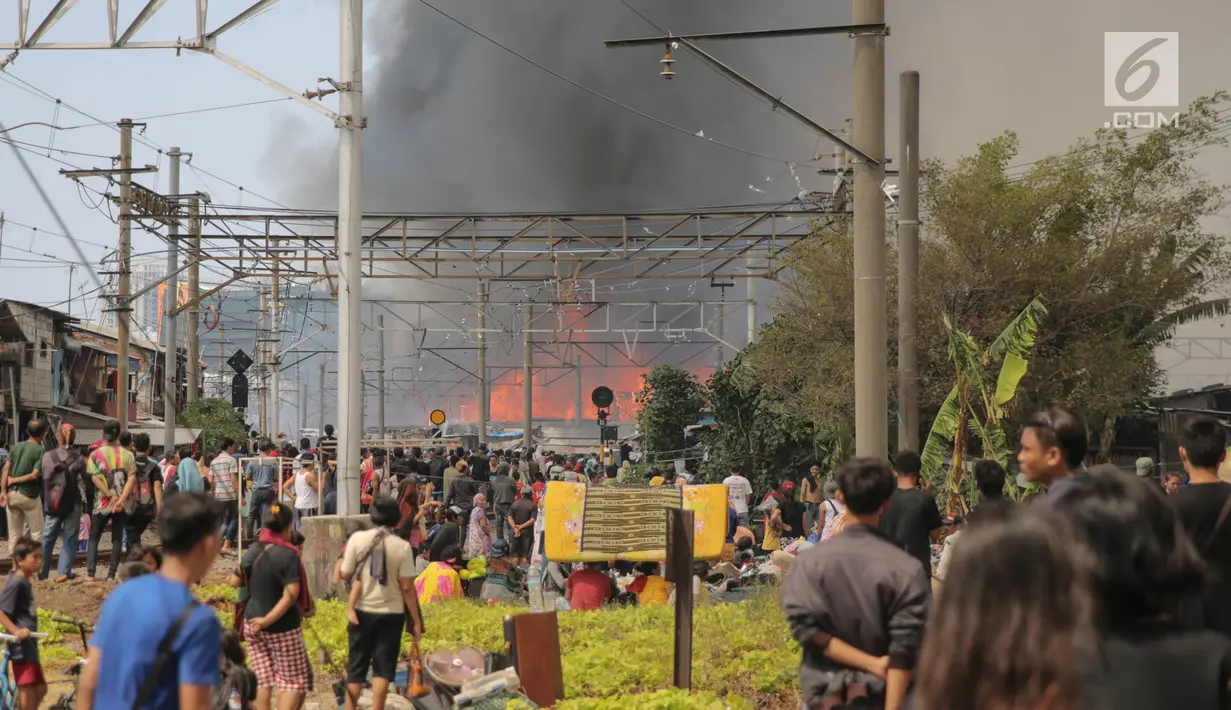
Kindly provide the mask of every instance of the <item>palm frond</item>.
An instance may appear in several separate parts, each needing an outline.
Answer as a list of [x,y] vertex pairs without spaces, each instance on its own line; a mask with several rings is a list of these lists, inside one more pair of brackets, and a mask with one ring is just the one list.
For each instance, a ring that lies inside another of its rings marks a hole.
[[1036,297],[1011,321],[990,346],[987,352],[987,362],[992,363],[999,363],[1007,353],[1014,353],[1024,358],[1034,345],[1035,337],[1043,319],[1048,311],[1041,297]]
[[1200,302],[1163,315],[1137,333],[1134,339],[1137,344],[1145,346],[1155,346],[1169,340],[1178,326],[1197,321],[1225,316],[1231,313],[1231,299],[1219,298]]
[[1029,362],[1023,357],[1015,353],[1007,353],[1004,359],[997,380],[993,403],[997,409],[996,418],[1001,419],[999,410],[1011,401],[1016,395],[1021,381],[1027,372]]
[[958,387],[954,386],[934,418],[932,425],[921,455],[923,473],[931,480],[939,475],[944,465],[944,460],[956,436],[960,412],[959,391]]

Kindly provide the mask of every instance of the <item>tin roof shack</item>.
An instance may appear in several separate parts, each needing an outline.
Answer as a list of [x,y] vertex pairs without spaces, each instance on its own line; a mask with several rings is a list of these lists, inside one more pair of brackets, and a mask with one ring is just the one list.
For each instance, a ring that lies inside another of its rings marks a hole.
[[1159,399],[1159,443],[1161,461],[1165,470],[1182,470],[1179,455],[1180,437],[1186,424],[1192,419],[1203,416],[1214,418],[1231,428],[1231,387],[1224,384],[1216,384],[1197,390],[1182,390]]
[[57,374],[61,358],[60,345],[67,328],[76,321],[67,314],[34,304],[12,300],[0,300],[0,390],[3,394],[3,410],[7,425],[4,429],[5,438],[10,444],[18,440],[29,419],[51,411],[59,391]]
[[[92,323],[80,323],[73,326],[65,348],[66,387],[58,403],[68,418],[81,426],[98,426],[90,420],[116,418],[118,411],[117,389],[118,337],[115,329]],[[131,337],[129,351],[129,424],[161,418],[164,413],[164,367],[165,353],[162,347],[141,338]],[[184,351],[180,348],[177,359],[177,382],[185,383],[186,367]],[[181,385],[179,401],[185,401],[186,386]]]

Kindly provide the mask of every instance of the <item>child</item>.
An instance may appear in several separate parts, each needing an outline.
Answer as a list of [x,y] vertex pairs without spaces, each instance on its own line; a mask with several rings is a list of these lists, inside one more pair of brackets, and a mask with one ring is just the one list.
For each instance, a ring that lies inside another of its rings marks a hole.
[[38,625],[31,581],[39,572],[42,562],[41,546],[28,537],[21,537],[13,546],[14,568],[0,593],[0,623],[6,632],[18,638],[21,642],[11,647],[13,676],[18,689],[18,710],[37,710],[48,690],[40,662],[37,643],[30,635],[37,631]]
[[139,561],[129,561],[122,564],[118,573],[118,579],[121,584],[137,577],[153,573],[146,563]]
[[218,685],[214,687],[212,708],[226,707],[232,710],[247,710],[256,699],[257,689],[257,680],[255,674],[247,666],[246,657],[239,634],[232,630],[225,630],[221,638],[221,671]]
[[[140,563],[147,567],[149,572],[156,573],[161,568],[162,560],[161,552],[156,548],[148,547],[138,544],[131,547],[125,561],[128,563]],[[130,574],[130,578],[137,575]]]

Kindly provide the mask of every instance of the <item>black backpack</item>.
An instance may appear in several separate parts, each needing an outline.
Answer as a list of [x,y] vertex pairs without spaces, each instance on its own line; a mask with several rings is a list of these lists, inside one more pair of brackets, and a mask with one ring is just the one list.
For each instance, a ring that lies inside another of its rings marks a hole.
[[[43,472],[44,480],[44,513],[49,516],[62,519],[69,511],[73,497],[70,486],[76,487],[77,483],[72,471],[81,457],[76,451],[57,448],[51,452],[53,460],[53,465],[50,471]],[[66,500],[70,501],[68,505],[64,504]]]

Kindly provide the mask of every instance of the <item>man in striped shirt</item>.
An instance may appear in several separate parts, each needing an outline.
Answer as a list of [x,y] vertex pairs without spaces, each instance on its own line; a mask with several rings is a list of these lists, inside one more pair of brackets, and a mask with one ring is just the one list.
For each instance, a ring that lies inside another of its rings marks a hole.
[[223,545],[222,552],[226,553],[231,551],[237,537],[239,512],[237,496],[239,485],[239,461],[234,457],[235,443],[231,438],[224,438],[220,443],[220,452],[212,461],[209,474],[214,495],[223,505],[223,512],[221,528],[223,537]]

